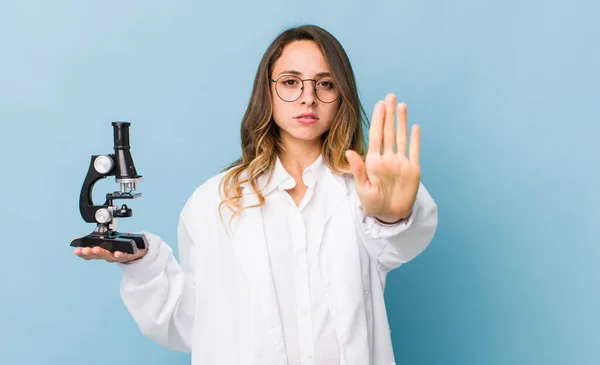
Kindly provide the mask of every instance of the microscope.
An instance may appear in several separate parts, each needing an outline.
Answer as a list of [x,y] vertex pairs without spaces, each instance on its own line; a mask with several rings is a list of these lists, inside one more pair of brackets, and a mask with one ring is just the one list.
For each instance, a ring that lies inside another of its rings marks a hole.
[[[93,155],[80,194],[79,207],[82,218],[89,223],[96,223],[95,230],[86,236],[77,238],[72,241],[70,247],[93,247],[98,246],[112,252],[118,251],[134,255],[138,250],[148,247],[147,239],[141,234],[123,233],[117,231],[116,218],[132,217],[132,211],[125,203],[119,207],[114,201],[120,199],[133,199],[139,197],[141,193],[132,193],[136,188],[136,184],[142,180],[142,176],[137,174],[130,152],[129,133],[130,122],[113,122],[114,146],[114,153],[105,155]],[[106,194],[106,202],[102,205],[94,205],[92,198],[92,191],[96,182],[109,176],[115,176],[116,182],[120,184],[120,190]]]

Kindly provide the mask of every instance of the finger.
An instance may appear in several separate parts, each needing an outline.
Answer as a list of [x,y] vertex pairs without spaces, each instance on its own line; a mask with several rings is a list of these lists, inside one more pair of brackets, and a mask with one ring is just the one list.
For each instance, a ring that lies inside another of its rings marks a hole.
[[351,170],[356,182],[357,186],[362,186],[368,182],[365,163],[362,159],[359,154],[351,150],[346,151],[346,156],[350,164]]
[[95,251],[91,250],[88,256],[90,259],[95,260],[103,260],[103,258],[95,253],[93,252]]
[[375,155],[380,155],[381,151],[383,130],[383,126],[385,109],[385,105],[383,101],[378,101],[375,106],[373,112],[369,132],[369,146],[368,153]]
[[114,254],[114,260],[117,262],[126,262],[134,259],[137,258],[138,255],[124,253],[119,251],[116,251]]
[[82,250],[83,255],[87,258],[93,260],[104,260],[106,259],[102,256],[101,252],[103,249],[99,247],[95,246],[93,247],[84,247]]
[[385,108],[385,118],[383,132],[384,135],[383,138],[384,143],[383,152],[389,154],[393,154],[394,152],[395,139],[394,126],[394,118],[395,110],[396,98],[394,94],[387,94],[385,101],[386,110]]
[[106,261],[111,262],[125,262],[136,258],[143,251],[139,250],[137,254],[130,254],[119,251],[112,252],[105,249],[99,247],[95,247],[94,252],[98,257]]
[[411,130],[411,137],[409,151],[409,157],[410,161],[419,166],[420,152],[420,125],[414,124]]
[[397,153],[402,156],[406,156],[407,150],[406,152],[407,134],[407,107],[405,103],[399,103],[397,106],[397,128],[396,135]]
[[81,248],[77,248],[73,250],[74,254],[78,256],[83,259],[87,260],[91,260],[91,257],[88,255],[83,254],[83,252]]
[[101,259],[106,261],[111,262],[115,261],[113,254],[113,253],[101,247],[95,246],[97,247],[93,247],[92,252],[98,259]]
[[84,247],[80,249],[80,254],[79,256],[87,260],[90,260],[95,259],[95,255],[92,252],[91,248],[89,247]]

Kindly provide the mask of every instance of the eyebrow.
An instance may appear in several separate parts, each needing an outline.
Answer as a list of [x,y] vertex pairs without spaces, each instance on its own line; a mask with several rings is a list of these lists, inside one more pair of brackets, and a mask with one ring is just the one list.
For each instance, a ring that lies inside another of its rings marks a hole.
[[[283,74],[290,74],[299,76],[303,74],[302,73],[298,71],[294,70],[285,70],[281,72],[277,75],[279,76]],[[317,78],[325,76],[331,76],[331,73],[329,72],[320,72],[315,75],[316,79]]]

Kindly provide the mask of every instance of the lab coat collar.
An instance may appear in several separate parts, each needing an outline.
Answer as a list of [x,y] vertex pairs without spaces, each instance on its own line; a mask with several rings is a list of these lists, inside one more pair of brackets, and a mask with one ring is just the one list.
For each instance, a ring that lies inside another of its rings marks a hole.
[[[278,155],[271,173],[266,173],[260,176],[257,182],[260,190],[265,197],[271,193],[274,189],[287,190],[291,189],[295,186],[295,182],[293,178],[285,168]],[[304,171],[302,176],[304,184],[310,187],[314,187],[317,183],[324,175],[328,169],[323,160],[322,155],[319,155],[317,159],[309,166]]]

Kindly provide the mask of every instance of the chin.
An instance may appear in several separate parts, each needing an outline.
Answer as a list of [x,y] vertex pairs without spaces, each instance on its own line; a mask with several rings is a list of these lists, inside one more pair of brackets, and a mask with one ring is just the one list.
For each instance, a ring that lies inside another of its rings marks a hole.
[[309,142],[322,139],[323,134],[328,130],[328,126],[321,124],[318,122],[314,124],[308,125],[299,125],[294,119],[293,123],[286,123],[283,126],[278,124],[280,128],[280,132],[283,139],[291,139],[299,141],[304,141]]
[[323,135],[326,131],[316,131],[312,130],[314,131],[295,131],[295,133],[289,133],[289,134],[293,139],[305,141],[313,141],[319,139],[321,139]]
[[290,135],[290,136],[293,140],[309,142],[321,139],[321,135],[306,135],[302,134],[304,135]]

